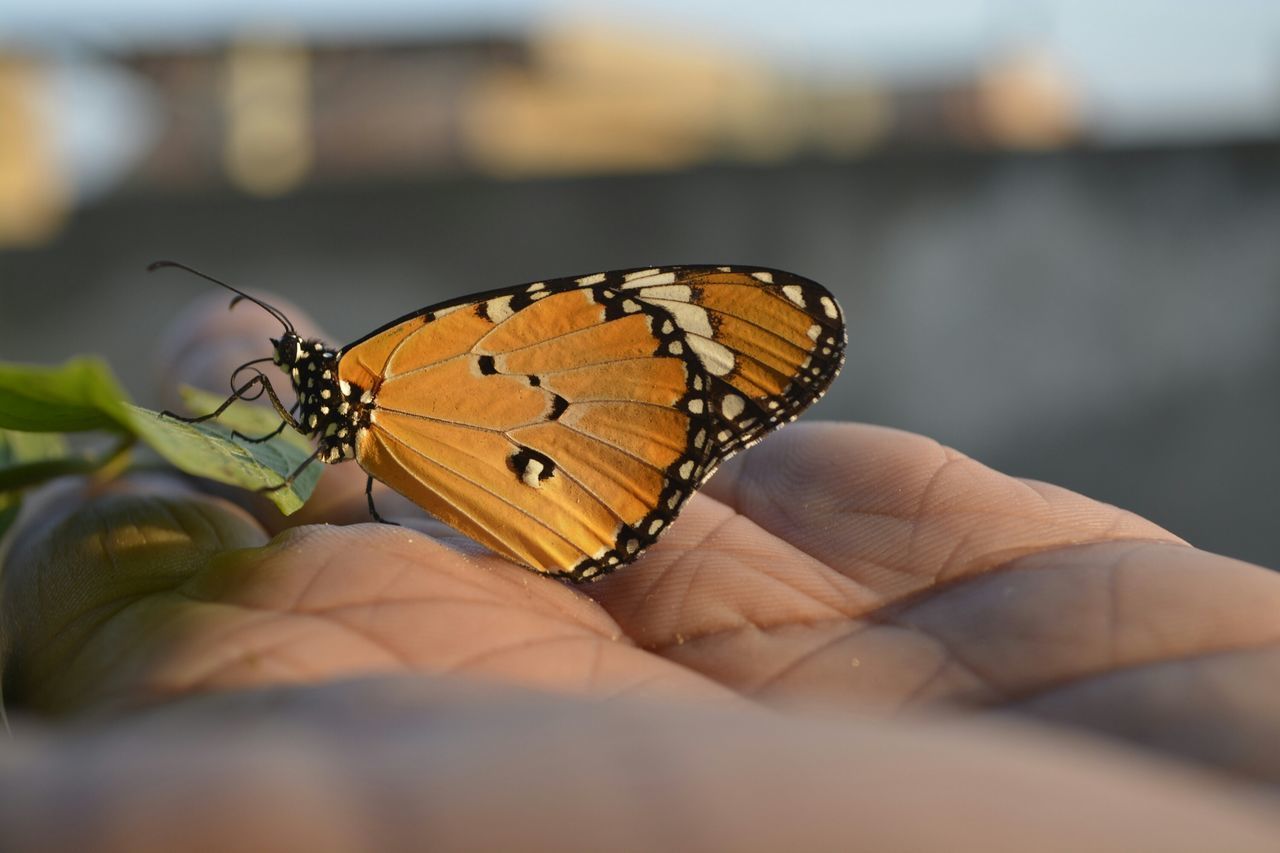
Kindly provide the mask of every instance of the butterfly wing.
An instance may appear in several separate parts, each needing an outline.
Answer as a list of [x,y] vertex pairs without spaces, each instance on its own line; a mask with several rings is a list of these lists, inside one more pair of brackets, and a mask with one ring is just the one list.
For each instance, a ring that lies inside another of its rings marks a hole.
[[478,542],[537,570],[585,581],[634,559],[669,526],[688,497],[727,457],[792,419],[823,394],[843,363],[845,332],[840,310],[826,288],[782,271],[724,267],[671,267],[612,272],[540,282],[448,302],[394,322],[341,351],[338,378],[368,392],[373,404],[368,426],[357,435],[356,459],[367,472]]

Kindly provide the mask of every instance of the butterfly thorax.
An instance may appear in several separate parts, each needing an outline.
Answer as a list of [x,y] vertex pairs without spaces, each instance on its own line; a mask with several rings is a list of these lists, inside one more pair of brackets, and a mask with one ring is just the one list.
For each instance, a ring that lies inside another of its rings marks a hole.
[[373,400],[369,391],[339,378],[338,363],[341,355],[317,339],[304,340],[292,332],[287,332],[278,340],[274,340],[274,362],[289,374],[298,402],[297,420],[300,431],[318,441],[317,458],[326,463],[336,463],[355,456],[357,434],[369,424]]

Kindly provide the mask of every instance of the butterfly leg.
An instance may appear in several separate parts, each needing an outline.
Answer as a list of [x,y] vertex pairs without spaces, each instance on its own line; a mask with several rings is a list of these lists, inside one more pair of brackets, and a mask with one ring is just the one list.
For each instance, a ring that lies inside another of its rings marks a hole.
[[236,401],[244,398],[248,391],[262,382],[264,377],[259,376],[250,380],[238,389],[234,389],[231,396],[212,412],[205,415],[194,417],[183,416],[169,410],[164,410],[159,413],[160,418],[168,418],[185,423],[198,423],[213,419],[220,415]]
[[237,438],[249,443],[261,443],[269,440],[281,434],[288,425],[287,421],[281,421],[278,427],[271,432],[265,435],[257,437],[250,437],[236,430],[231,431],[233,438]]
[[376,511],[372,494],[372,490],[374,479],[371,475],[367,480],[366,489],[366,494],[370,515],[376,522],[396,526],[400,526],[398,523],[386,520]]
[[318,450],[305,460],[290,474],[277,485],[257,488],[256,492],[263,494],[274,492],[291,486],[295,481],[307,467],[320,458],[322,450]]
[[233,436],[255,443],[265,441],[281,433],[286,425],[303,432],[301,424],[291,415],[292,409],[286,410],[267,377],[260,373],[232,392],[234,393],[211,413],[196,417],[185,417],[168,410],[161,411],[160,417],[166,417],[186,423],[199,423],[218,417],[237,400],[248,399],[247,394],[256,387],[265,390],[273,406],[282,419],[281,426],[268,435],[257,438],[249,437],[233,430]]
[[[292,412],[297,405],[289,409],[285,408],[279,399],[270,381],[265,375],[259,374],[258,378],[269,399],[283,422],[297,431],[306,433],[303,427],[293,416]],[[283,430],[283,426],[277,432]]]

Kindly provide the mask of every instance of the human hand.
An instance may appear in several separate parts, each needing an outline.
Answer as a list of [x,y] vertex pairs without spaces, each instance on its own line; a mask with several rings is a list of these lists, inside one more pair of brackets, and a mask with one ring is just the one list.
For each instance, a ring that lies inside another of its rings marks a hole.
[[[317,526],[366,518],[362,474],[353,464],[329,469],[305,512],[286,521],[248,495],[210,496],[176,480],[147,477],[105,487],[62,484],[28,518],[5,563],[6,693],[26,713],[79,718],[77,748],[117,759],[100,767],[100,783],[123,785],[94,814],[112,826],[131,805],[128,768],[144,775],[175,748],[191,761],[172,769],[175,784],[231,814],[281,797],[300,811],[264,811],[261,826],[288,839],[359,838],[385,795],[417,807],[388,821],[386,839],[419,837],[425,825],[434,838],[588,847],[625,825],[637,846],[673,846],[692,837],[711,847],[787,839],[803,848],[855,838],[872,847],[969,843],[1027,848],[1051,835],[1068,847],[1101,841],[1253,843],[1280,827],[1251,808],[1248,783],[1280,779],[1276,729],[1280,577],[1196,550],[1145,520],[1054,487],[1008,478],[922,437],[867,426],[798,423],[732,461],[688,504],[676,526],[641,561],[594,585],[572,588],[481,553],[433,524]],[[270,330],[251,314],[216,312],[181,330],[166,379],[220,388],[232,365],[259,353]],[[63,729],[51,729],[33,751],[5,761],[2,778],[43,773],[49,796],[0,805],[0,828],[40,832],[39,817],[54,821],[77,768]],[[175,806],[174,824],[214,836],[230,830],[216,809]],[[1059,727],[1105,732],[1167,756],[1165,765],[1108,741],[1082,742]],[[168,838],[153,820],[126,841],[131,849]],[[309,766],[317,755],[344,780],[337,792]],[[968,720],[918,718],[904,711],[969,712]],[[382,513],[406,522],[405,507],[379,493]],[[1057,724],[1036,728],[1013,722],[1014,715]],[[973,820],[990,805],[991,823]]]

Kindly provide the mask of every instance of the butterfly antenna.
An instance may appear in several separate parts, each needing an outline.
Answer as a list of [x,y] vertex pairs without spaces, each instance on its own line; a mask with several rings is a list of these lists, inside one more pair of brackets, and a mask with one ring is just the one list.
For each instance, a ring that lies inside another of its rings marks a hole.
[[296,333],[293,325],[281,310],[214,277],[181,263],[168,260],[158,260],[148,265],[147,270],[151,272],[162,268],[171,267],[183,270],[220,286],[236,294],[229,307],[233,307],[242,300],[247,300],[257,305],[265,310],[281,323],[287,333]]

